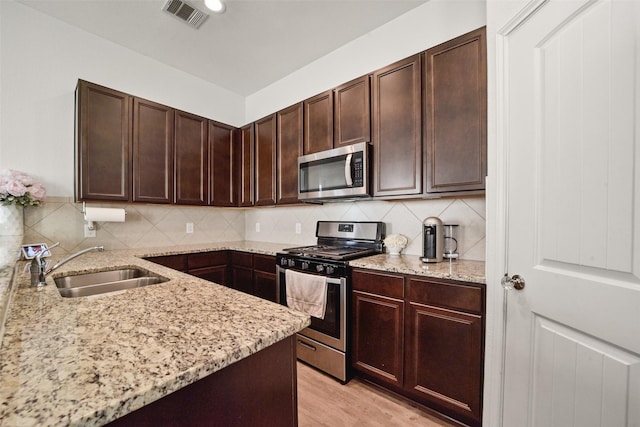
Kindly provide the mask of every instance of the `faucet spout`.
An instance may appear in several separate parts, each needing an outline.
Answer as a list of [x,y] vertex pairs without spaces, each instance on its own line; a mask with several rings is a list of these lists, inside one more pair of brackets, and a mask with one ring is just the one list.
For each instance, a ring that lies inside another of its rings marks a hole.
[[[56,269],[73,259],[86,253],[92,251],[104,251],[104,246],[97,246],[85,249],[71,255],[61,260],[47,270],[46,268],[47,262],[42,257],[45,253],[38,254],[33,260],[31,264],[31,285],[39,287],[46,285],[46,276]],[[49,247],[49,249],[53,248],[59,245],[59,242]]]
[[45,276],[49,274],[56,269],[60,267],[71,260],[84,254],[88,252],[94,251],[98,251],[100,252],[104,251],[104,246],[96,246],[94,247],[90,247],[75,253],[61,260],[54,265],[49,269],[44,272]]

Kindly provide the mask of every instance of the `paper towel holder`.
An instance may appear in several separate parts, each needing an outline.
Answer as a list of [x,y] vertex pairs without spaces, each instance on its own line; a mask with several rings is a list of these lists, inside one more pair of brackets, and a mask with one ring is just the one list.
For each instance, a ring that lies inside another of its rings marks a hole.
[[[82,210],[83,215],[85,219],[87,222],[87,229],[92,231],[96,228],[95,224],[93,220],[88,220],[86,219],[87,209],[86,203],[87,202],[83,201]],[[125,216],[126,214],[126,210],[125,212],[123,208],[124,214]],[[125,219],[121,220],[124,221],[124,220]]]

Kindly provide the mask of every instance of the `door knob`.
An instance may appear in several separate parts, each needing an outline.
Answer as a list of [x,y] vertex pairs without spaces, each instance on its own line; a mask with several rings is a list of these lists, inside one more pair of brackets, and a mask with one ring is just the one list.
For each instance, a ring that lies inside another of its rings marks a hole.
[[506,272],[501,281],[501,284],[505,290],[512,290],[510,289],[522,290],[525,286],[525,282],[524,278],[518,275],[514,275],[510,278]]

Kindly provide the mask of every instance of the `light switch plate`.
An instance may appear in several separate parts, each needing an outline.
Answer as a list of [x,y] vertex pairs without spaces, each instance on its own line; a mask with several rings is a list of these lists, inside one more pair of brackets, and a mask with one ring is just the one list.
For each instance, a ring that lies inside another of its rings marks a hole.
[[301,234],[301,223],[296,223],[295,226],[295,233],[297,234]]
[[190,233],[188,234],[194,233],[194,224],[192,223],[186,223],[186,233]]
[[260,223],[258,222],[256,222],[255,227],[255,231],[259,233],[260,231]]

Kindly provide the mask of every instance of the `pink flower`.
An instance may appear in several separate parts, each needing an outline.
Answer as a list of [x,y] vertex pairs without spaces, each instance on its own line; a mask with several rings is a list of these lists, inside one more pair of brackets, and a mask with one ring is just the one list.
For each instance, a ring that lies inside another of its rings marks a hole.
[[46,191],[44,187],[39,183],[36,183],[32,186],[28,188],[30,194],[36,199],[40,201],[43,201],[45,197],[46,193]]
[[8,169],[0,171],[0,203],[4,205],[11,205],[13,204],[27,206],[37,206],[44,199],[46,192],[42,184],[36,181],[30,176],[23,172]]

